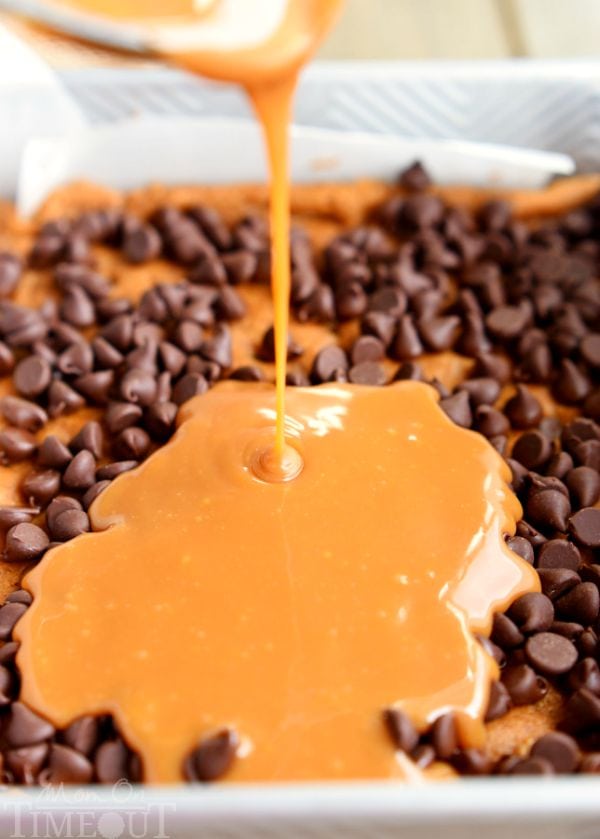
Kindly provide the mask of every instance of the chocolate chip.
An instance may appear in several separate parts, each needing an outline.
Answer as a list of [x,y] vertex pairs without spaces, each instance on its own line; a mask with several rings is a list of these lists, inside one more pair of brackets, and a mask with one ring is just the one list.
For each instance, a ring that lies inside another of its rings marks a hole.
[[94,768],[96,777],[99,783],[108,784],[114,784],[121,780],[128,778],[128,766],[129,756],[128,751],[125,745],[120,739],[106,741],[100,744],[94,755]]
[[401,290],[391,287],[382,287],[373,293],[369,298],[368,307],[368,311],[381,311],[397,319],[405,313],[407,305],[406,295]]
[[541,546],[538,556],[537,565],[538,569],[545,569],[562,568],[577,571],[581,563],[581,556],[579,551],[576,546],[566,540],[552,539]]
[[560,597],[581,582],[581,578],[575,571],[567,568],[538,568],[538,573],[542,587],[543,593],[553,601]]
[[56,283],[61,291],[66,292],[70,291],[74,286],[80,286],[90,297],[96,301],[100,301],[106,297],[110,291],[110,284],[105,277],[91,270],[88,266],[81,264],[73,264],[61,263],[56,268],[54,272],[54,278]]
[[155,403],[148,408],[145,415],[145,424],[152,437],[158,440],[166,440],[171,434],[174,429],[175,421],[177,414],[177,405],[169,401],[159,403]]
[[564,728],[572,734],[577,734],[588,731],[597,729],[600,724],[600,699],[592,693],[587,688],[581,688],[571,695],[565,706]]
[[[215,310],[218,318],[229,321],[238,320],[245,316],[247,309],[246,304],[240,295],[230,286],[225,286],[219,291],[219,295],[215,303]],[[331,318],[323,317],[323,311],[320,307],[320,297],[309,306],[309,312],[312,318],[322,318],[326,320]],[[331,290],[327,287],[322,287],[328,291],[322,293],[331,295]],[[331,304],[333,307],[333,298],[331,297]],[[314,300],[311,296],[310,300]]]
[[72,454],[67,447],[59,438],[54,435],[47,435],[38,447],[37,458],[39,465],[51,469],[63,470],[72,459]]
[[60,354],[57,360],[57,367],[65,376],[79,376],[89,372],[92,370],[94,359],[94,354],[91,348],[87,343],[79,342],[70,346]]
[[502,613],[496,613],[493,617],[493,622],[491,636],[492,641],[503,650],[508,650],[520,646],[524,640],[524,636],[513,621],[506,615]]
[[0,646],[0,664],[13,667],[16,654],[19,648],[19,644],[14,641],[8,641]]
[[575,460],[579,465],[588,466],[599,472],[600,472],[600,440],[587,440],[576,444],[573,448],[573,453]]
[[465,428],[469,428],[473,420],[468,393],[462,389],[455,393],[455,394],[440,401],[439,405],[455,424]]
[[578,662],[571,670],[568,677],[568,686],[572,691],[576,691],[582,688],[585,688],[595,694],[600,696],[600,668],[594,658],[588,657]]
[[23,496],[28,504],[45,507],[60,490],[61,478],[60,472],[50,469],[40,471],[36,470],[28,473],[21,483],[20,489]]
[[385,346],[389,347],[395,335],[397,322],[395,318],[383,312],[377,311],[370,311],[365,314],[361,321],[361,329],[362,333],[372,335],[380,339]]
[[419,292],[413,296],[411,302],[414,313],[418,320],[427,320],[439,314],[444,304],[444,296],[439,290],[430,288]]
[[78,377],[74,382],[74,387],[91,402],[100,405],[106,404],[114,379],[114,374],[113,370],[100,370]]
[[49,384],[51,379],[51,370],[47,361],[39,356],[33,355],[24,359],[17,364],[13,374],[13,381],[18,392],[23,396],[28,398],[38,396],[45,391]]
[[96,318],[94,304],[86,292],[79,286],[73,286],[64,296],[60,305],[60,315],[67,323],[78,328],[83,328],[91,326],[95,323]]
[[90,487],[95,481],[95,474],[96,464],[95,459],[91,452],[87,450],[80,450],[74,457],[67,467],[63,475],[63,481],[65,486],[71,489],[84,490]]
[[154,227],[148,224],[143,224],[134,219],[126,220],[124,227],[122,247],[123,254],[128,261],[134,264],[140,264],[155,259],[160,255],[162,244],[160,236]]
[[54,734],[54,727],[46,720],[32,711],[23,702],[18,701],[13,703],[10,709],[3,732],[4,737],[10,748],[18,748],[36,744],[48,739]]
[[421,192],[426,190],[431,184],[431,180],[427,172],[420,161],[416,161],[401,173],[398,180],[400,185],[409,192]]
[[552,444],[545,435],[538,431],[529,431],[522,434],[513,446],[512,453],[513,458],[529,469],[536,469],[543,465],[549,458],[552,453]]
[[434,722],[430,731],[431,744],[435,750],[438,759],[446,760],[451,757],[458,747],[458,733],[453,713],[447,713],[438,717]]
[[471,357],[475,357],[490,350],[492,345],[487,336],[482,316],[478,313],[468,312],[463,319],[463,326],[457,349],[462,353]]
[[341,371],[346,372],[348,368],[348,361],[345,353],[342,348],[336,345],[331,345],[319,351],[314,359],[310,375],[311,381],[316,384],[331,381],[337,371]]
[[14,396],[5,396],[0,401],[0,411],[9,424],[15,427],[34,432],[38,430],[47,422],[48,418],[47,414],[40,406],[33,402]]
[[226,774],[233,764],[239,744],[236,732],[231,729],[222,729],[214,734],[204,738],[185,760],[184,765],[184,775],[188,781],[196,781],[207,782],[216,780]]
[[229,281],[234,284],[250,282],[254,278],[257,268],[257,256],[249,250],[239,250],[237,251],[232,251],[223,255],[222,262],[228,274]]
[[483,750],[472,748],[467,748],[459,751],[451,757],[451,761],[454,768],[463,775],[470,776],[488,775],[492,767],[492,763],[491,759]]
[[443,205],[440,199],[432,195],[422,195],[418,194],[407,198],[402,205],[401,216],[403,224],[415,229],[431,228],[442,220],[444,209]]
[[570,359],[563,358],[560,363],[558,374],[556,381],[553,388],[553,392],[558,401],[570,404],[574,404],[583,401],[589,393],[591,389],[591,385],[589,380],[585,373],[578,368]]
[[377,386],[385,385],[387,381],[387,376],[383,367],[379,364],[373,361],[364,361],[351,367],[348,373],[348,380],[354,384]]
[[460,320],[458,316],[452,315],[419,320],[419,333],[424,342],[430,350],[438,352],[450,349],[454,344],[458,336],[460,325]]
[[505,669],[502,674],[502,681],[508,692],[514,705],[524,705],[536,703],[547,693],[548,686],[545,680],[536,674],[532,668],[526,664],[519,664]]
[[360,335],[353,344],[350,351],[350,359],[353,366],[364,362],[376,362],[382,360],[385,355],[385,348],[382,342],[378,338],[368,335]]
[[560,479],[550,476],[545,476],[530,472],[527,479],[528,487],[527,497],[530,498],[536,494],[551,490],[562,494],[565,499],[569,499],[569,494],[566,486]]
[[53,539],[60,542],[69,540],[77,536],[90,530],[90,523],[87,515],[83,510],[73,509],[66,509],[54,517],[51,531]]
[[486,404],[482,404],[477,407],[475,415],[475,429],[488,438],[492,438],[507,434],[510,427],[507,419],[500,411]]
[[55,418],[64,414],[73,412],[80,409],[86,403],[81,395],[63,381],[55,379],[51,383],[48,390],[48,412],[50,417]]
[[174,387],[172,393],[172,402],[179,406],[193,397],[203,394],[208,390],[208,384],[204,376],[198,373],[188,373],[181,378]]
[[539,632],[548,629],[554,619],[554,608],[550,599],[542,593],[532,592],[523,595],[516,600],[508,610],[507,615],[523,633]]
[[383,720],[385,728],[393,743],[395,748],[409,754],[417,746],[419,739],[419,735],[415,727],[410,719],[402,710],[395,708],[386,708],[383,713]]
[[143,459],[150,449],[151,441],[149,436],[144,429],[133,426],[125,429],[119,433],[114,443],[115,454],[122,459],[137,460]]
[[490,694],[485,719],[486,722],[490,722],[503,716],[509,711],[512,705],[511,699],[508,690],[502,682],[497,681],[493,681],[490,686]]
[[546,537],[537,530],[530,524],[523,520],[522,520],[517,523],[517,535],[524,537],[531,543],[534,549],[540,546],[547,541]]
[[[230,367],[232,363],[232,343],[231,334],[229,328],[223,324],[218,324],[215,328],[213,336],[201,344],[199,351],[202,357],[207,360],[216,363],[222,368],[226,369]],[[294,347],[293,357],[297,357],[297,351]],[[290,350],[290,343],[288,340],[288,358]]]
[[413,320],[412,315],[406,314],[399,319],[396,333],[393,342],[391,352],[392,356],[399,360],[404,360],[416,358],[424,352],[424,348]]
[[85,510],[87,511],[95,499],[110,485],[111,481],[107,480],[100,480],[93,484],[84,494],[82,498],[82,504]]
[[540,403],[532,393],[523,385],[517,385],[516,390],[516,394],[508,400],[504,407],[504,411],[513,426],[519,429],[526,429],[534,427],[538,425],[542,417],[542,409]]
[[597,656],[598,652],[598,637],[595,631],[589,627],[581,633],[577,639],[577,646],[580,656],[584,657]]
[[405,381],[409,380],[414,381],[419,381],[423,382],[425,379],[420,365],[415,362],[405,362],[400,365],[393,377],[393,381]]
[[507,341],[515,338],[519,336],[527,326],[530,320],[530,312],[526,307],[506,305],[495,308],[486,316],[486,325],[491,334],[500,341]]
[[48,753],[48,746],[45,742],[36,745],[28,746],[17,749],[9,749],[4,754],[6,766],[15,780],[26,785],[33,785],[38,783],[40,771],[46,761]]
[[119,366],[123,361],[123,354],[115,347],[102,337],[98,336],[92,340],[91,347],[97,366],[101,369],[113,369]]
[[512,766],[508,774],[515,775],[549,775],[554,774],[554,770],[553,765],[549,761],[539,757],[533,757],[525,759],[518,759],[516,763]]
[[580,545],[595,548],[600,547],[600,509],[590,508],[583,508],[573,515],[569,520],[569,531]]
[[533,565],[535,556],[533,548],[527,540],[520,536],[515,536],[507,538],[507,545],[512,551],[516,553],[529,564]]
[[40,269],[49,267],[59,262],[63,254],[65,242],[64,236],[56,234],[46,233],[38,237],[29,253],[29,263],[33,268]]
[[89,451],[97,460],[102,456],[104,444],[104,436],[101,425],[96,421],[90,421],[85,424],[69,443],[70,449],[76,453],[85,450]]
[[551,627],[551,631],[573,641],[577,641],[584,631],[583,626],[574,622],[555,620]]
[[7,297],[13,292],[21,276],[23,268],[21,259],[15,254],[7,252],[0,252],[0,297]]
[[135,348],[128,353],[125,359],[126,365],[128,369],[136,369],[143,370],[155,377],[158,371],[157,359],[158,341],[153,337],[146,337]]
[[551,457],[545,468],[545,475],[557,477],[563,480],[573,467],[573,461],[570,455],[564,451],[560,451]]
[[0,341],[0,376],[8,375],[14,369],[15,361],[13,352],[4,342]]
[[521,464],[511,458],[504,458],[510,468],[512,475],[512,488],[519,494],[524,487],[529,474],[528,470]]
[[580,466],[571,470],[566,478],[566,484],[577,507],[591,507],[597,502],[600,497],[600,476],[596,470],[586,466]]
[[237,381],[254,382],[263,381],[265,380],[265,376],[261,368],[254,365],[245,365],[235,369],[229,374],[229,378]]
[[152,374],[142,369],[134,368],[126,372],[121,381],[119,387],[121,397],[126,401],[145,406],[152,404],[156,396],[156,380]]
[[64,742],[73,749],[82,754],[89,757],[94,750],[98,742],[99,736],[99,728],[98,717],[87,715],[77,719],[66,728],[63,733]]
[[[259,347],[256,354],[259,359],[269,362],[275,362],[275,348],[274,327],[269,327],[264,333]],[[292,360],[299,357],[303,354],[303,348],[295,342],[291,335],[288,335],[287,350],[287,360]]]
[[82,754],[74,749],[62,744],[51,743],[49,753],[49,764],[44,776],[44,782],[52,784],[85,784],[90,782],[93,776],[93,767],[89,760]]
[[583,582],[576,585],[554,602],[556,609],[562,619],[575,621],[585,626],[593,624],[597,618],[600,608],[600,594],[598,589],[592,582]]
[[556,676],[568,672],[578,660],[578,653],[574,644],[566,638],[552,632],[539,632],[529,637],[525,645],[525,653],[530,664],[539,672],[545,675]]
[[39,515],[40,511],[39,507],[14,507],[2,506],[0,509],[0,530],[7,530],[17,524],[21,523],[30,522],[35,516]]
[[[11,637],[12,631],[16,623],[27,609],[27,604],[15,602],[8,602],[0,607],[0,640],[5,641]],[[5,671],[2,669],[0,673],[1,674]]]
[[481,353],[476,357],[475,364],[472,371],[474,376],[481,377],[490,377],[495,379],[501,384],[505,384],[509,381],[511,374],[511,366],[509,360],[503,356],[491,353]]
[[119,461],[108,464],[98,468],[96,472],[96,476],[99,481],[107,480],[111,481],[119,475],[134,468],[139,464],[134,460],[128,460],[126,461]]
[[600,367],[600,333],[596,332],[597,333],[590,333],[583,338],[579,346],[579,350],[584,361],[593,367],[598,368]]
[[49,540],[45,532],[39,527],[30,523],[20,523],[15,525],[7,532],[4,553],[4,559],[9,562],[14,562],[33,561],[39,558],[44,552],[48,546]]
[[538,492],[528,498],[526,505],[527,517],[537,526],[565,532],[567,528],[568,517],[571,511],[569,499],[562,493],[556,490],[552,489]]

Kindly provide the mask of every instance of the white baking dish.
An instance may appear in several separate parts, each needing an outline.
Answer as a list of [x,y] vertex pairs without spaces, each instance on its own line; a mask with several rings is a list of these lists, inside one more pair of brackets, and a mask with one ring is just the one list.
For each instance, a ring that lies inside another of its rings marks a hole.
[[[600,836],[600,780],[584,776],[569,778],[459,780],[455,783],[408,786],[385,783],[266,785],[152,788],[121,786],[116,790],[88,787],[41,791],[6,788],[0,798],[0,837],[56,837],[95,836],[111,839],[124,836],[194,839],[201,837],[235,838],[320,837],[445,837],[540,839],[590,839]],[[128,168],[126,146],[139,131],[151,127],[144,114],[122,129],[113,124],[94,137],[81,130],[59,140],[34,141],[28,148],[20,178],[19,197],[24,209],[32,209],[49,189],[69,178],[83,175],[104,177],[116,186],[140,185],[148,179],[203,180],[213,172],[208,155],[190,157],[200,126],[167,118],[158,129],[168,134],[172,160],[160,163],[155,154],[162,144],[154,143],[155,152],[138,157],[135,172]],[[469,175],[458,166],[464,164],[465,146],[393,145],[397,141],[379,140],[386,159],[365,152],[365,143],[337,139],[338,167],[328,176],[391,175],[419,151],[450,181]],[[309,73],[310,85],[331,101],[343,100],[351,83],[355,91],[360,128],[371,96],[374,114],[402,110],[402,97],[389,97],[390,83],[398,90],[406,88],[406,68],[354,65],[348,68],[320,68]],[[439,103],[452,92],[448,80],[461,73],[461,85],[471,85],[481,99],[485,73],[459,66],[420,65],[417,73],[433,99]],[[306,157],[296,159],[296,176],[307,178],[314,157],[325,150],[329,156],[336,138],[327,134],[299,133]],[[598,92],[589,64],[579,71],[580,86],[568,65],[562,65],[562,92],[578,90],[578,103]],[[247,174],[255,179],[262,176],[260,148],[251,128],[248,135]],[[531,79],[530,94],[551,96],[557,68]],[[595,110],[590,105],[581,116],[582,149],[597,128]],[[541,131],[549,109],[541,107],[529,112],[529,133],[521,145],[529,145],[533,129]],[[506,78],[528,85],[523,65],[506,68]],[[489,78],[496,97],[503,74],[496,65]],[[462,110],[459,95],[447,101],[455,114]],[[491,172],[480,165],[474,182],[483,182]],[[470,138],[457,122],[456,139]],[[350,110],[346,108],[340,127],[348,128]],[[205,134],[227,130],[213,122]],[[224,111],[231,95],[223,89]],[[181,173],[182,150],[187,156]],[[110,147],[109,166],[103,164]],[[559,142],[549,147],[564,150]],[[517,155],[512,164],[525,160]],[[129,77],[121,76],[123,87]],[[487,140],[507,140],[491,136]]]

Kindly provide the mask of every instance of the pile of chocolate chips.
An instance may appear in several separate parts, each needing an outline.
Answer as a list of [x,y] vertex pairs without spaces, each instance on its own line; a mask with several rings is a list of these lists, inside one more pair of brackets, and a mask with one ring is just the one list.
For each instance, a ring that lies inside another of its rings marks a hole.
[[[462,774],[600,772],[600,522],[600,386],[600,199],[558,218],[528,226],[512,218],[509,205],[493,200],[476,214],[447,205],[430,191],[428,174],[417,163],[401,175],[402,191],[375,212],[367,225],[340,235],[317,255],[301,230],[292,232],[292,305],[296,318],[334,324],[351,319],[360,324],[360,336],[347,348],[333,343],[318,354],[309,370],[296,364],[287,376],[290,386],[340,381],[377,385],[404,379],[425,380],[417,359],[424,353],[452,349],[475,360],[470,377],[450,393],[434,379],[444,410],[458,425],[479,431],[507,460],[526,515],[508,544],[540,574],[541,593],[527,594],[495,618],[491,638],[480,640],[501,666],[501,679],[492,686],[487,720],[498,719],[515,706],[539,702],[551,685],[565,697],[559,728],[534,743],[528,756],[509,755],[493,764],[482,751],[460,748],[455,719],[445,714],[421,737],[400,711],[385,709],[382,719],[394,747],[405,751],[423,768],[436,759],[447,760]],[[0,399],[0,411],[9,425],[0,432],[0,455],[6,464],[26,461],[31,467],[21,485],[24,507],[0,508],[0,526],[6,533],[4,560],[35,563],[48,548],[89,530],[88,506],[117,475],[131,469],[172,436],[178,407],[225,377],[257,382],[265,375],[257,364],[233,369],[228,323],[246,313],[236,285],[269,282],[269,234],[261,218],[247,217],[230,229],[213,209],[192,206],[185,211],[166,207],[145,220],[114,211],[96,211],[42,226],[27,260],[30,267],[52,273],[58,297],[34,311],[9,302],[25,266],[14,254],[0,253],[0,375],[11,376],[16,394]],[[59,732],[20,703],[12,629],[31,601],[26,591],[11,593],[0,614],[0,750],[5,780],[16,783],[107,782],[140,776],[139,765],[108,718],[85,717]],[[112,294],[111,280],[94,270],[93,244],[117,249],[126,263],[143,264],[160,256],[182,267],[186,279],[152,286],[136,304]],[[191,750],[182,771],[188,780],[211,781],[223,775],[235,759],[237,733],[225,728]],[[48,420],[87,406],[99,409],[99,419],[87,422],[67,444],[43,430]],[[544,413],[529,384],[546,384],[556,401],[573,407],[575,418],[564,426]],[[269,329],[255,350],[258,359],[273,360],[273,329]],[[303,349],[290,338],[288,358],[301,360]],[[381,363],[386,356],[399,362],[392,378]],[[502,386],[516,382],[516,393],[503,404]]]

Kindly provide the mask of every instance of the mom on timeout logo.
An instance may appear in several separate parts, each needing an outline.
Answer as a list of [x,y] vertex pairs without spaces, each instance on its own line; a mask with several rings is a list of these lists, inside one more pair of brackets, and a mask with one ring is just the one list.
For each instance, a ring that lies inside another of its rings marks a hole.
[[0,796],[0,836],[5,839],[170,839],[169,818],[176,810],[175,803],[153,801],[143,789],[135,788],[127,781],[119,781],[110,790],[76,789],[61,784],[53,787],[46,787],[34,796],[25,795],[21,797],[13,789],[3,788],[4,801]]

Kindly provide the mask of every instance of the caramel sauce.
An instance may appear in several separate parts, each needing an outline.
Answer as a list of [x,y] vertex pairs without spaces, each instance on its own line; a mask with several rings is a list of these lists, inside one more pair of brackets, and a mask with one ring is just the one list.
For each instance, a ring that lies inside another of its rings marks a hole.
[[72,7],[78,10],[99,16],[113,18],[117,20],[133,20],[146,19],[154,21],[181,18],[185,20],[194,19],[198,16],[206,14],[214,7],[217,0],[128,0],[124,3],[117,0],[54,0],[54,5]]
[[[276,391],[258,386],[221,385],[182,408],[178,435],[138,469],[117,479],[96,501],[89,512],[95,532],[51,550],[25,580],[36,599],[17,627],[23,700],[61,727],[84,713],[113,713],[124,736],[141,755],[147,781],[179,781],[185,756],[201,736],[227,724],[235,727],[243,739],[239,758],[228,778],[234,780],[407,777],[411,769],[392,749],[381,724],[381,709],[396,703],[422,728],[447,709],[458,711],[464,745],[480,743],[488,686],[496,668],[474,639],[474,631],[488,632],[492,612],[536,585],[533,570],[506,548],[502,534],[513,532],[520,508],[507,486],[508,468],[484,438],[454,426],[437,406],[434,390],[414,382],[380,389],[335,385],[285,392],[285,375],[290,281],[287,129],[297,74],[335,17],[342,0],[288,0],[281,22],[259,43],[232,50],[161,49],[167,59],[200,74],[244,84],[263,126],[271,170],[272,285],[275,314]],[[112,0],[84,0],[87,9],[111,14]],[[157,5],[117,3],[121,18]],[[217,14],[217,3],[201,13]],[[171,7],[186,11],[186,0]]]
[[[381,709],[397,702],[422,729],[438,713],[452,708],[474,721],[482,716],[495,667],[471,633],[488,631],[492,612],[534,585],[534,571],[506,548],[502,533],[512,533],[521,508],[507,486],[508,468],[483,437],[453,425],[438,405],[434,389],[409,381],[381,389],[337,384],[287,392],[286,434],[303,457],[304,468],[292,482],[270,483],[256,479],[247,462],[258,441],[272,437],[277,400],[271,387],[226,383],[183,406],[177,436],[136,470],[117,479],[89,510],[95,532],[53,549],[25,579],[35,601],[18,626],[23,700],[61,726],[83,713],[112,712],[130,743],[142,756],[147,781],[178,781],[184,757],[199,737],[223,725],[233,725],[242,739],[242,755],[228,776],[230,780],[379,778],[404,776],[381,723]],[[464,734],[472,744],[478,730]]]

